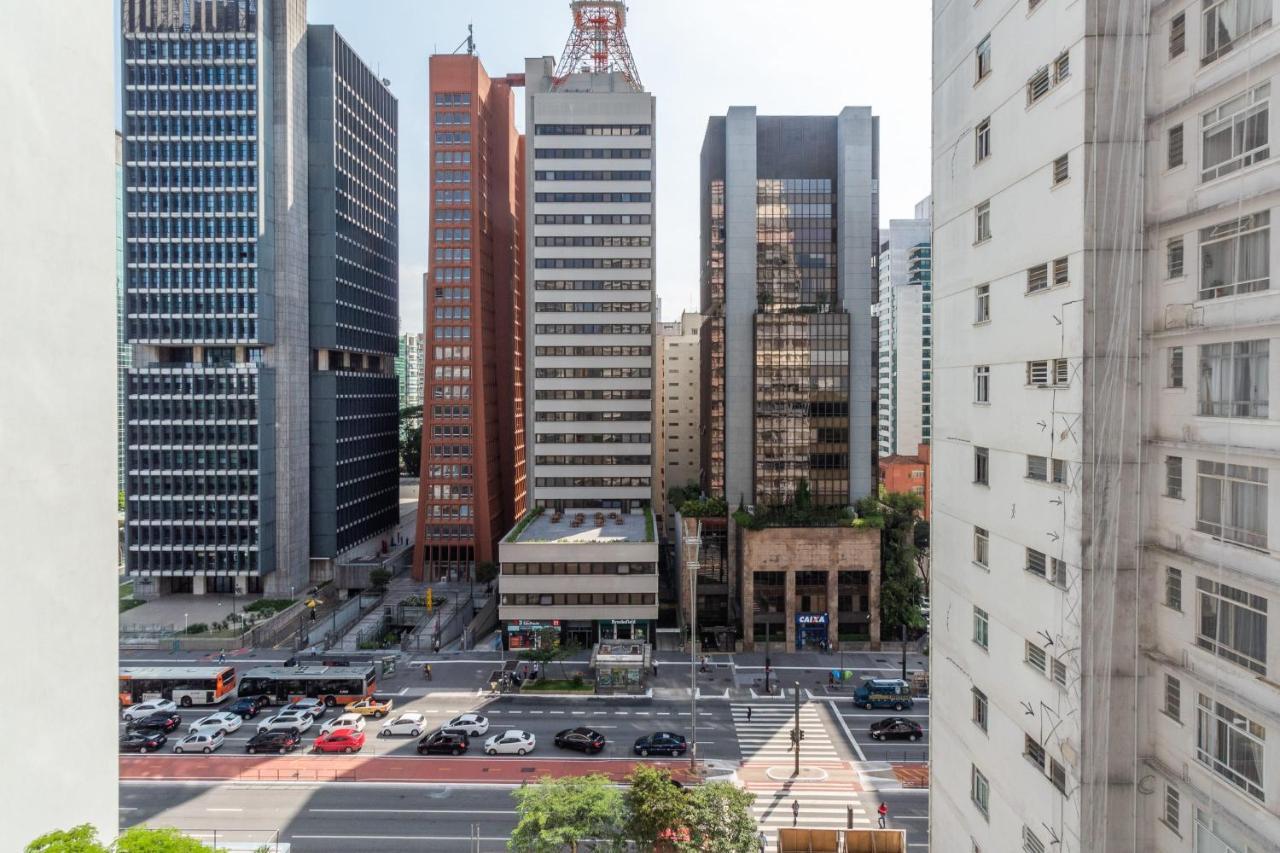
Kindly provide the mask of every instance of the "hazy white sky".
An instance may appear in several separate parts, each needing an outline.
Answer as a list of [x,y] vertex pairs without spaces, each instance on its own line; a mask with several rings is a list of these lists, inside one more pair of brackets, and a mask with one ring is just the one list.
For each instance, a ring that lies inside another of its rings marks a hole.
[[[881,120],[880,222],[912,216],[914,204],[930,192],[930,3],[925,0],[631,0],[627,33],[643,84],[657,98],[657,283],[666,319],[698,306],[698,159],[707,118],[735,105],[755,105],[761,114],[834,114],[847,105],[870,105]],[[422,330],[421,275],[427,269],[428,205],[427,58],[431,52],[451,52],[465,38],[467,22],[474,24],[477,53],[491,76],[522,71],[525,56],[560,55],[571,25],[568,0],[309,0],[309,21],[335,24],[366,62],[390,79],[400,107],[401,327],[406,331]]]

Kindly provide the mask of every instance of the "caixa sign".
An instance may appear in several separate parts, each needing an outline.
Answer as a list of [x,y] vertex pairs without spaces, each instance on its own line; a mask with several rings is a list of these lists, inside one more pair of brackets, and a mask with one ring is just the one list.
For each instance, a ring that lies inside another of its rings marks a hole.
[[803,614],[797,614],[796,619],[797,625],[805,626],[806,625],[826,625],[829,620],[829,614],[825,613]]

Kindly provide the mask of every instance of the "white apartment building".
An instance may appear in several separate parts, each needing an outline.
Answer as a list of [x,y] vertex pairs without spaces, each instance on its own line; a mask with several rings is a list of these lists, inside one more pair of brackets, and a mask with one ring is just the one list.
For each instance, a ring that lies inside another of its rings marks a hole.
[[1270,500],[1270,470],[1280,468],[1280,436],[1273,427],[1271,341],[1280,331],[1280,300],[1270,287],[1270,213],[1280,202],[1280,173],[1270,152],[1270,95],[1280,64],[1273,0],[1205,0],[1144,4],[1119,0],[985,0],[976,4],[934,1],[935,413],[934,426],[931,838],[943,851],[1259,851],[1280,849],[1280,689],[1274,669],[1280,648],[1267,620],[1280,601],[1277,549],[1268,531],[1280,529],[1280,502]]
[[397,358],[397,372],[401,387],[401,397],[400,404],[402,408],[422,405],[424,389],[425,336],[421,333],[407,333],[401,335],[399,341],[399,354]]
[[878,321],[878,453],[881,458],[896,455],[915,456],[919,444],[929,438],[927,428],[931,389],[929,375],[930,367],[926,359],[926,323],[929,319],[929,260],[931,220],[926,218],[890,219],[889,229],[883,229],[880,247],[878,302],[871,308]]
[[658,373],[659,403],[658,484],[655,490],[655,503],[669,538],[674,536],[675,526],[674,514],[679,508],[667,506],[666,495],[669,488],[697,484],[699,480],[701,419],[700,402],[701,397],[699,333],[703,316],[695,312],[683,311],[679,320],[660,323],[658,341],[659,348]]

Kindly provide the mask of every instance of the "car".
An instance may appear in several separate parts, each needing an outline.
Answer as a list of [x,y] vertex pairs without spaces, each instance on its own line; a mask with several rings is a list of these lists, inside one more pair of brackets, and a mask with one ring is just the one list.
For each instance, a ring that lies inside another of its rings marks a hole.
[[256,717],[259,712],[267,705],[266,697],[262,696],[249,696],[239,698],[225,710],[229,713],[233,713],[239,715],[242,719],[247,720]]
[[320,731],[320,735],[325,735],[333,732],[339,729],[349,729],[363,733],[366,725],[366,721],[364,717],[354,713],[345,713],[324,723]]
[[126,731],[158,730],[167,733],[173,731],[182,721],[181,715],[175,711],[170,712],[160,711],[148,716],[131,721],[126,724]]
[[146,717],[157,712],[176,712],[178,706],[170,699],[153,699],[130,706],[122,712],[122,718],[127,722]]
[[401,735],[416,737],[427,729],[426,719],[424,714],[417,712],[405,712],[394,719],[383,723],[378,736]]
[[914,742],[922,738],[924,734],[924,729],[919,723],[899,717],[884,719],[873,724],[869,728],[869,734],[875,740],[906,739]]
[[421,738],[417,745],[417,752],[422,755],[433,754],[448,754],[457,756],[467,751],[469,747],[469,741],[465,734],[454,732],[447,732],[442,729]]
[[259,732],[276,730],[304,732],[312,726],[314,720],[311,715],[301,711],[289,712],[280,711],[257,725]]
[[119,752],[134,752],[143,753],[156,751],[167,742],[167,737],[162,731],[150,731],[146,732],[135,731],[126,733],[119,738]]
[[603,750],[606,743],[606,737],[598,731],[584,727],[578,727],[573,729],[562,730],[555,735],[554,744],[559,748],[575,750],[590,754],[596,754]]
[[655,732],[654,734],[638,738],[635,742],[633,750],[638,755],[645,756],[664,753],[673,756],[683,755],[689,747],[685,736],[669,732]]
[[174,752],[180,754],[186,752],[202,752],[208,754],[222,746],[225,741],[225,736],[217,731],[201,731],[186,736],[174,746]]
[[317,752],[335,752],[352,753],[360,750],[365,742],[365,732],[347,728],[342,728],[318,736],[313,744],[313,750]]
[[514,754],[522,756],[533,751],[536,745],[536,739],[533,734],[525,731],[512,729],[490,737],[484,744],[484,752],[489,755],[508,754]]
[[298,747],[301,742],[301,736],[294,731],[272,730],[255,734],[246,744],[246,751],[251,754],[259,752],[276,752],[284,754]]
[[224,735],[238,730],[243,724],[243,720],[239,715],[228,712],[216,712],[191,723],[189,733],[195,733],[200,730],[208,730],[219,731]]
[[380,701],[371,696],[369,696],[345,706],[345,712],[357,713],[363,716],[372,716],[377,719],[384,717],[390,712],[394,704],[394,700]]
[[900,712],[914,706],[910,686],[902,679],[872,679],[866,679],[866,681],[854,691],[853,704],[864,709],[887,708]]
[[321,700],[313,698],[304,698],[293,701],[282,708],[282,712],[294,711],[298,711],[309,714],[314,720],[318,719],[324,715],[327,709],[325,702]]
[[441,727],[441,731],[456,732],[461,732],[469,736],[482,736],[488,731],[489,725],[488,719],[482,715],[471,713],[466,713],[454,718]]

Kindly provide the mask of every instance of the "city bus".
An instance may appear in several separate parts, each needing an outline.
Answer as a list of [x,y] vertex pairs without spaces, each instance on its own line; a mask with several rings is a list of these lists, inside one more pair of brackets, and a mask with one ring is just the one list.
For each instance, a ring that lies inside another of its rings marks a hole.
[[183,707],[218,704],[233,694],[236,686],[236,671],[231,665],[180,667],[120,667],[119,672],[119,700],[122,707],[157,698],[169,699]]
[[270,704],[284,704],[302,698],[319,698],[329,707],[353,702],[373,694],[376,688],[375,669],[372,663],[340,666],[308,665],[285,667],[259,667],[247,671],[240,677],[239,696],[265,696]]

